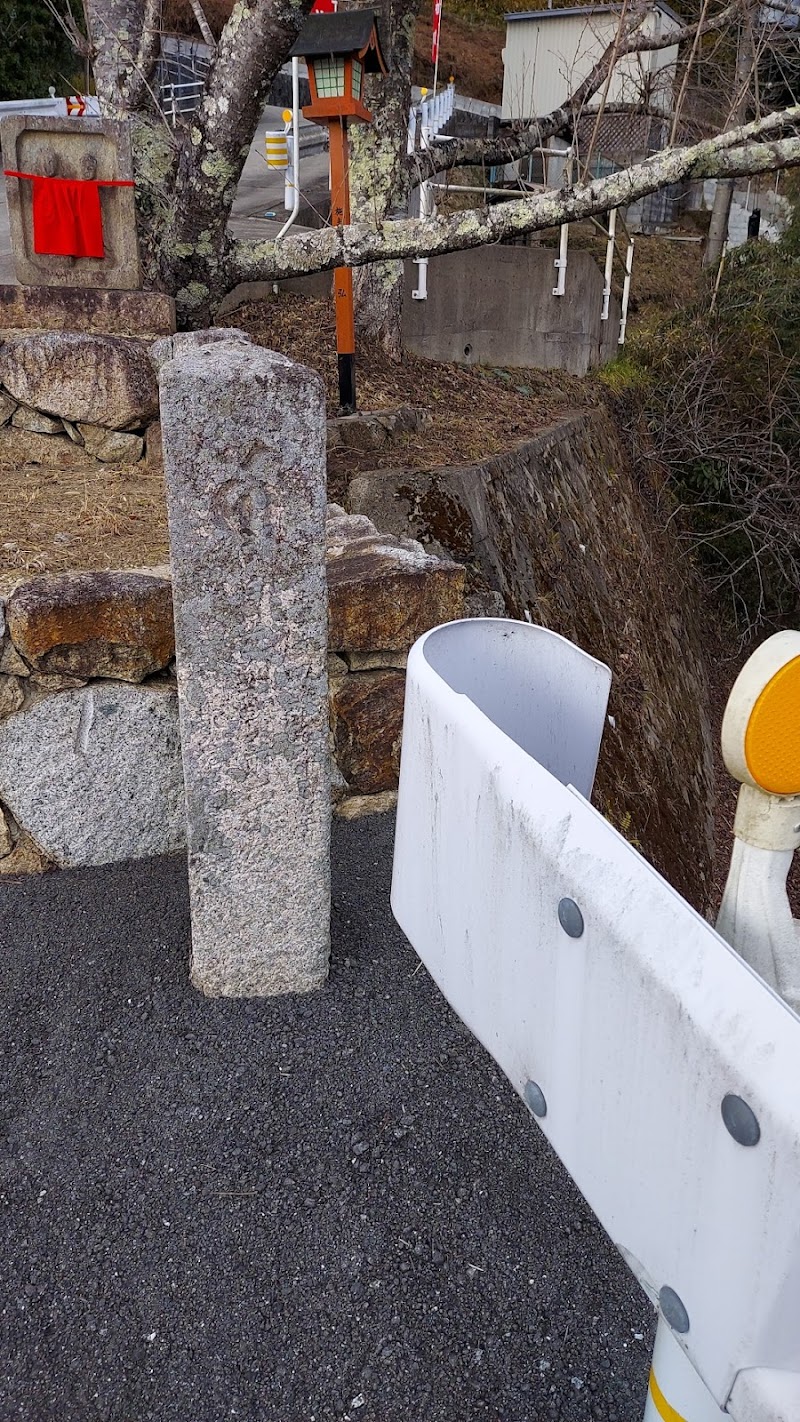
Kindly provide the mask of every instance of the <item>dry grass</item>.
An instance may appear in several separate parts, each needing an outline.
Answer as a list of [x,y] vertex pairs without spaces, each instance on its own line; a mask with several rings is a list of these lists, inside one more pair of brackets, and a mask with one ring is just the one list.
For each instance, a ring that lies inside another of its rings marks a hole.
[[[409,404],[429,411],[431,423],[376,452],[333,450],[329,463],[329,498],[341,498],[347,479],[360,470],[385,466],[419,468],[477,460],[526,438],[568,409],[586,405],[594,398],[591,385],[559,372],[465,368],[435,363],[407,355],[397,364],[379,348],[361,347],[357,359],[359,406],[364,411],[390,410]],[[0,461],[0,593],[8,593],[15,584],[35,574],[81,568],[123,568],[150,566],[168,561],[169,551],[163,478],[142,464],[68,470],[29,463],[21,466]],[[330,414],[335,415],[338,395],[333,308],[328,301],[283,294],[242,308],[228,321],[248,331],[253,340],[305,362],[323,375]]]
[[[362,469],[397,466],[424,468],[477,460],[525,439],[568,410],[588,405],[595,399],[592,385],[564,372],[458,366],[431,362],[405,353],[399,363],[389,359],[380,347],[362,343],[357,354],[357,387],[359,408],[364,411],[393,410],[405,404],[429,411],[431,424],[376,452],[332,451],[328,472],[330,497],[340,498],[346,478]],[[338,394],[334,315],[331,302],[281,293],[270,301],[254,303],[239,309],[226,322],[247,331],[254,341],[297,359],[317,370],[325,382],[329,416],[337,414]]]
[[3,511],[0,527],[0,593],[6,594],[19,582],[39,573],[54,573],[77,568],[116,568],[146,566],[168,561],[169,553],[163,485],[160,477],[131,466],[107,466],[74,470],[55,469],[33,464],[18,466],[1,462],[0,467],[0,505]]

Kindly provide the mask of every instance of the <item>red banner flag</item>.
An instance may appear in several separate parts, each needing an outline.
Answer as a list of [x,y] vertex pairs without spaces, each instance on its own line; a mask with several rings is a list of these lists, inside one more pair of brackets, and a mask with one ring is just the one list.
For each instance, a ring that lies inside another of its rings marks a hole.
[[434,65],[438,63],[442,7],[442,0],[434,0],[433,11],[431,60]]

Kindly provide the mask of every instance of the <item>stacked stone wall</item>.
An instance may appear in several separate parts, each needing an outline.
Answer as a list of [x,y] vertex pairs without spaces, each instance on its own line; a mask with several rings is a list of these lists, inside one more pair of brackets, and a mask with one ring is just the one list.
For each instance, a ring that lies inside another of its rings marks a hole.
[[[168,568],[142,571],[79,572],[33,578],[17,587],[0,608],[0,874],[167,854],[185,847],[185,831],[171,589]],[[381,536],[367,517],[351,517],[331,504],[328,519],[329,677],[332,795],[336,811],[347,818],[392,807],[396,795],[407,652],[422,631],[463,614],[464,569],[426,552],[411,539]]]

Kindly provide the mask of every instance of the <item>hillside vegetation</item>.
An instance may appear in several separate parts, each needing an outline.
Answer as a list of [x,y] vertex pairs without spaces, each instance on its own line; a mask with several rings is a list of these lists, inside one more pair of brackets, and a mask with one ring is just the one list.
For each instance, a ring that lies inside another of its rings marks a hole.
[[[446,82],[450,74],[454,75],[460,93],[488,102],[499,103],[502,95],[503,68],[501,55],[505,34],[502,6],[480,0],[446,0],[441,33],[439,74],[442,82]],[[431,59],[432,4],[420,8],[416,25],[413,81],[422,86],[432,87],[433,71]],[[164,31],[193,35],[199,34],[189,0],[165,0],[162,23]],[[204,12],[214,33],[219,34],[233,7],[234,0],[204,0]]]
[[746,635],[766,623],[778,625],[800,611],[800,492],[797,485],[800,441],[800,224],[796,214],[783,240],[779,244],[750,243],[730,255],[715,296],[713,276],[705,274],[693,303],[634,332],[624,355],[605,372],[603,381],[622,396],[632,428],[638,424],[640,457],[658,461],[667,468],[678,519],[684,522],[684,537],[694,546],[714,587],[722,592],[739,627]]

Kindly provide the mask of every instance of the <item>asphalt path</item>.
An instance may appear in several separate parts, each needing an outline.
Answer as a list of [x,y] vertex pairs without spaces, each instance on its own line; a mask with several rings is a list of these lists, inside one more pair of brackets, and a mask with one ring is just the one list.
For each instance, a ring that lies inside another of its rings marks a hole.
[[188,984],[189,926],[185,861],[180,857],[6,881],[0,886],[2,1094],[0,1293],[0,1418],[34,1422],[323,1422],[337,1417],[379,1422],[641,1422],[646,1386],[653,1311],[494,1063],[454,1017],[390,916],[388,898],[393,820],[384,816],[334,827],[333,963],[327,986],[311,996],[260,1001],[204,1000]]

